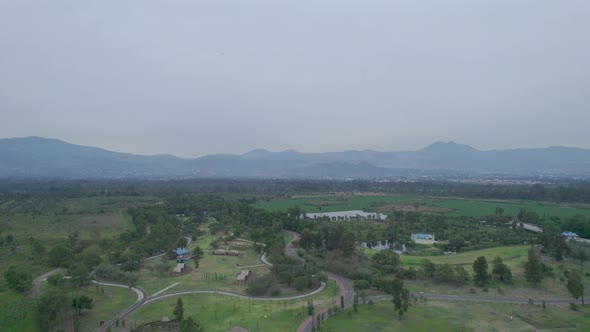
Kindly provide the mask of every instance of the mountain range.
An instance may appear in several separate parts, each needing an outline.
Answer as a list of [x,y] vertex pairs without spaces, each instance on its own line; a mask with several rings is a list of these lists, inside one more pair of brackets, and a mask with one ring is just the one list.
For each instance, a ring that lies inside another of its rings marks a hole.
[[319,153],[302,153],[292,150],[275,152],[259,149],[241,155],[225,154],[214,154],[196,158],[180,158],[170,155],[142,155],[114,152],[94,147],[71,144],[60,140],[37,137],[0,139],[0,178],[65,178],[69,179],[114,178],[229,178],[246,177],[269,178],[385,178],[419,174],[479,174],[590,176],[590,149],[563,147],[531,148],[481,151],[467,145],[450,142],[436,142],[421,150],[396,152],[381,152],[369,150]]

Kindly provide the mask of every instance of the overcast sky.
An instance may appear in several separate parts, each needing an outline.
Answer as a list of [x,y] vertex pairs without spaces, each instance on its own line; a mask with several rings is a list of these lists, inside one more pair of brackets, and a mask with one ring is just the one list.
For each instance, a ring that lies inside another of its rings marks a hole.
[[351,149],[406,150],[419,149],[433,142],[451,140],[483,149],[561,145],[590,148],[590,0],[566,0],[363,1],[331,0],[178,0],[166,1],[0,0],[0,137],[42,136],[119,151],[147,154],[169,153],[181,156],[198,156],[210,153],[243,153],[259,147],[275,151],[290,149],[306,152],[338,151]]

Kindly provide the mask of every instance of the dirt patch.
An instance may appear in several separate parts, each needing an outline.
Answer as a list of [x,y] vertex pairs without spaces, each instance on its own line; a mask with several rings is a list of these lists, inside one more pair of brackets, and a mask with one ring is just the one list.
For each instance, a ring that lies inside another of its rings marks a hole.
[[440,207],[432,205],[414,204],[387,204],[375,208],[380,212],[390,212],[394,211],[409,212],[434,213],[439,213],[450,212],[450,209]]
[[349,201],[345,200],[338,200],[334,201],[308,201],[304,202],[304,205],[309,206],[323,207],[324,206],[334,206],[343,205],[347,203]]

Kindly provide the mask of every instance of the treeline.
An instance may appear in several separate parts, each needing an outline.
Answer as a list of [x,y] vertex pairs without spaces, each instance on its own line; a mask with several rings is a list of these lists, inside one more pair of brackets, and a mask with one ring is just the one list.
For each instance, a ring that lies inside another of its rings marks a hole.
[[479,198],[518,199],[560,202],[590,202],[590,181],[586,180],[557,182],[553,184],[515,185],[490,185],[440,181],[390,182],[382,182],[363,180],[348,181],[340,180],[293,180],[261,179],[197,179],[175,180],[76,180],[69,181],[61,180],[16,180],[2,179],[0,183],[0,199],[42,197],[59,197],[63,198],[97,196],[150,196],[167,197],[182,194],[225,194],[250,196],[254,199],[263,199],[277,197],[286,197],[293,194],[304,193],[344,192],[361,191],[397,194],[440,196],[453,196]]

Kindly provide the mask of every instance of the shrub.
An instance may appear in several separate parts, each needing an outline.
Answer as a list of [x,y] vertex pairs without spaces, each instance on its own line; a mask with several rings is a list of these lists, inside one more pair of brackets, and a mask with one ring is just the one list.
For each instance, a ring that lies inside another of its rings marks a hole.
[[271,291],[271,296],[279,296],[281,293],[280,289],[276,288],[273,288]]
[[574,302],[570,302],[569,305],[571,310],[576,311],[578,310],[578,307],[576,303]]
[[474,288],[470,288],[469,292],[471,293],[469,294],[476,294],[476,290]]
[[530,298],[528,300],[528,304],[531,305],[535,304],[534,303],[534,300]]

